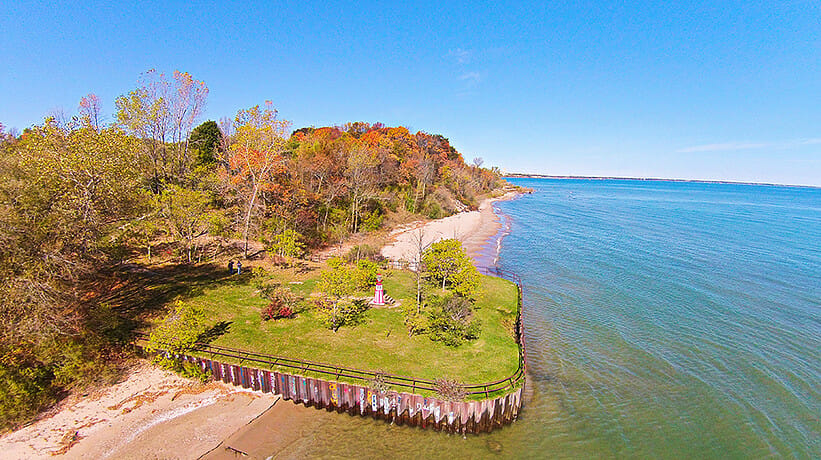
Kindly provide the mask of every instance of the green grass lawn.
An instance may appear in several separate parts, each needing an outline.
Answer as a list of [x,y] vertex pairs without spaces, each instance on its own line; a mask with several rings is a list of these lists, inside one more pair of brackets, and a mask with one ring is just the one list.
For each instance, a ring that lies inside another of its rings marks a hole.
[[[309,308],[302,308],[295,318],[263,321],[259,311],[268,301],[261,297],[245,276],[215,279],[212,286],[203,288],[185,300],[204,308],[213,323],[225,321],[230,323],[227,331],[211,344],[284,357],[314,361],[366,370],[431,379],[445,378],[456,379],[466,384],[491,382],[511,375],[516,371],[518,363],[518,349],[512,330],[517,308],[517,289],[513,283],[498,278],[483,277],[474,310],[482,324],[479,338],[455,348],[431,341],[427,336],[408,337],[400,307],[372,307],[367,311],[363,322],[355,326],[344,326],[335,333],[321,326]],[[387,293],[398,301],[412,303],[415,296],[414,274],[406,271],[388,271],[383,282]],[[315,290],[320,271],[316,270],[300,275],[281,270],[280,277],[299,280],[302,284],[286,284],[296,294],[306,297]],[[359,293],[363,297],[373,295],[370,291]]]

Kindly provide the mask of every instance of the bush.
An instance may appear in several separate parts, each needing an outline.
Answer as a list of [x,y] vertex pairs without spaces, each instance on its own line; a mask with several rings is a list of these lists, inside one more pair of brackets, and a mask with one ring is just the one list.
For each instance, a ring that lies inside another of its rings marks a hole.
[[340,300],[336,301],[327,297],[318,297],[314,301],[316,316],[323,325],[335,332],[342,326],[354,326],[361,323],[364,318],[364,314],[369,308],[367,302],[359,300]]
[[[38,412],[52,403],[56,400],[58,389],[52,385],[54,375],[51,367],[47,365],[15,352],[8,353],[4,349],[0,363],[0,430],[10,429],[34,416]],[[19,360],[22,356],[25,360]]]
[[293,258],[303,257],[305,244],[302,242],[303,236],[292,229],[287,229],[281,233],[274,235],[266,248],[268,254],[272,257],[278,256],[284,260],[286,266],[291,265]]
[[345,261],[343,258],[339,257],[331,257],[326,262],[329,268],[333,269],[337,269],[339,267],[345,265]]
[[69,391],[82,388],[93,383],[108,381],[117,374],[118,358],[124,358],[128,355],[121,349],[111,346],[107,338],[102,337],[107,332],[102,329],[95,331],[84,331],[75,337],[54,337],[34,343],[22,341],[16,342],[10,340],[0,344],[0,431],[12,428],[29,420],[39,412],[55,402]]
[[439,219],[447,216],[447,214],[436,201],[429,200],[424,203],[424,214],[428,217],[432,219]]
[[390,388],[386,382],[386,380],[384,372],[376,372],[373,377],[369,382],[369,387],[375,394],[382,395],[388,392]]
[[270,294],[270,303],[261,309],[261,316],[263,320],[279,319],[284,318],[290,318],[294,316],[295,312],[295,308],[299,298],[286,288],[279,288]]
[[416,302],[403,302],[402,309],[404,319],[404,323],[408,330],[408,336],[421,335],[428,332],[429,322],[424,308],[418,308]]
[[458,402],[464,400],[467,395],[467,392],[464,385],[454,379],[437,379],[435,382],[435,388],[438,397],[446,401]]
[[271,303],[262,309],[261,314],[263,320],[279,319],[286,318],[290,318],[294,316],[294,310],[289,306],[280,304],[276,301],[272,301]]
[[378,265],[370,260],[360,259],[356,264],[356,268],[354,278],[355,283],[358,290],[364,290],[376,285],[377,276],[379,269]]
[[168,351],[174,353],[182,353],[189,350],[196,344],[197,340],[208,328],[204,311],[201,307],[177,301],[172,311],[164,318],[162,322],[153,329],[149,337],[148,344],[145,348],[149,351]]
[[262,297],[268,299],[272,299],[275,292],[276,291],[281,288],[281,283],[273,278],[268,271],[261,267],[254,267],[251,271],[252,274],[251,281],[252,286],[257,289]]
[[434,341],[440,341],[449,346],[458,346],[466,341],[478,339],[481,322],[473,317],[472,306],[467,299],[460,297],[454,297],[437,302],[427,308],[429,338]]
[[363,245],[358,245],[351,248],[345,258],[350,262],[355,262],[364,259],[374,260],[375,259],[381,257],[379,249],[374,247],[367,244],[361,244]]
[[188,362],[182,362],[181,368],[177,372],[184,377],[204,383],[211,379],[211,375],[208,371],[204,370],[198,365],[194,363]]
[[381,226],[384,216],[379,210],[375,210],[365,216],[364,216],[361,222],[360,227],[362,231],[368,232],[376,230]]
[[176,358],[170,353],[164,352],[160,352],[151,359],[153,363],[160,367],[177,373],[184,377],[204,383],[211,378],[211,374],[204,370],[199,365]]

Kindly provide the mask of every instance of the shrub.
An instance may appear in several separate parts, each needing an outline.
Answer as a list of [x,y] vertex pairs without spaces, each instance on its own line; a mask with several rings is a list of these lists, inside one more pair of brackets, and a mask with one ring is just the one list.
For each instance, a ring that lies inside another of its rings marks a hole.
[[403,302],[402,309],[405,324],[408,330],[408,337],[427,333],[429,325],[428,318],[424,311],[424,308],[418,308],[416,302]]
[[160,352],[151,359],[153,363],[162,368],[173,371],[184,377],[204,383],[210,379],[211,374],[203,370],[199,365],[176,358],[173,354],[166,352]]
[[454,379],[448,379],[444,378],[435,380],[435,387],[437,395],[441,400],[457,402],[463,401],[467,395],[467,392],[464,385]]
[[375,393],[380,395],[384,394],[389,390],[389,386],[386,382],[385,376],[383,372],[376,372],[373,377],[369,382],[369,386],[371,390]]
[[263,320],[279,319],[286,318],[290,318],[294,316],[294,312],[292,308],[286,305],[280,305],[278,301],[273,301],[261,310],[261,315]]
[[361,244],[363,245],[358,245],[351,248],[345,258],[350,262],[354,262],[358,261],[362,259],[367,259],[372,260],[380,257],[380,253],[379,249],[374,247],[367,244]]
[[436,201],[430,200],[425,202],[424,210],[424,214],[428,217],[432,219],[439,219],[445,217],[447,215]]
[[317,318],[324,326],[336,332],[341,326],[354,326],[361,323],[364,318],[364,314],[368,309],[368,303],[360,300],[339,300],[335,301],[327,297],[320,297],[313,300]]
[[370,260],[360,259],[356,264],[356,268],[354,278],[355,283],[358,290],[363,290],[376,285],[377,276],[379,269],[378,265]]
[[345,260],[340,257],[331,257],[326,262],[329,268],[333,269],[337,269],[339,267],[345,265]]
[[287,229],[281,233],[274,235],[271,240],[266,249],[269,255],[273,257],[277,256],[283,259],[286,266],[291,265],[293,259],[303,256],[305,246],[302,242],[303,236],[291,229]]
[[359,228],[363,231],[368,232],[376,230],[381,226],[384,216],[379,210],[375,210],[363,217]]
[[261,316],[263,320],[286,318],[290,318],[294,316],[295,312],[295,308],[299,298],[286,288],[278,288],[270,294],[270,303],[261,309]]
[[261,267],[254,267],[251,272],[252,272],[251,283],[254,288],[257,289],[262,297],[268,299],[272,299],[273,293],[281,287],[281,283],[273,278],[268,271]]
[[210,373],[204,370],[198,365],[194,363],[188,362],[182,362],[181,368],[177,369],[177,372],[184,377],[204,383],[208,381],[211,377]]
[[453,297],[436,302],[427,308],[429,338],[434,341],[440,341],[449,346],[458,346],[467,341],[477,339],[480,331],[480,321],[473,318],[472,306],[467,299],[460,297]]
[[202,308],[189,304],[177,300],[172,311],[164,318],[162,322],[153,329],[149,337],[148,344],[145,348],[149,351],[155,351],[162,350],[174,353],[182,353],[192,348],[200,335],[208,329],[205,314]]
[[176,354],[182,354],[194,348],[199,337],[203,335],[208,329],[204,311],[199,307],[178,301],[171,312],[167,315],[161,323],[152,330],[145,351],[156,353],[152,359],[153,362],[161,367],[174,371],[186,377],[201,380],[207,378],[206,374],[196,372],[188,365],[175,357]]
[[0,359],[0,430],[9,429],[25,421],[56,400],[58,388],[53,386],[54,375],[51,367],[28,356],[23,355],[22,350],[2,350],[2,359]]

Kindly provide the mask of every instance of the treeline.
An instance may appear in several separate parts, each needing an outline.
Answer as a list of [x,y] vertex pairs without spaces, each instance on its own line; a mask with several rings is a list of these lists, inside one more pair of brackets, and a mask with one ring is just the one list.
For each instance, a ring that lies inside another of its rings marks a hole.
[[247,256],[249,240],[309,249],[340,240],[353,233],[376,230],[392,212],[439,217],[477,205],[477,196],[494,188],[501,179],[498,171],[481,168],[481,159],[469,165],[443,136],[360,122],[333,127],[292,129],[270,103],[239,111],[232,120],[199,122],[209,92],[206,84],[178,71],[169,77],[152,70],[143,75],[137,88],[118,98],[112,122],[104,124],[99,101],[93,94],[81,99],[77,115],[52,117],[18,134],[5,132],[0,123],[0,426],[10,427],[56,399],[61,391],[86,384],[91,376],[105,375],[106,363],[122,349],[122,315],[103,304],[86,301],[90,284],[101,271],[137,253],[152,257],[158,241],[184,263],[200,259],[207,244],[216,247],[233,239],[243,240]]

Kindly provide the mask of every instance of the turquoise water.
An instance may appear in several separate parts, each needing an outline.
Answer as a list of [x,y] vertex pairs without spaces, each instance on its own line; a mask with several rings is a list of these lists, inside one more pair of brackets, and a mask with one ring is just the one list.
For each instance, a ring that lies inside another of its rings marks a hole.
[[554,409],[558,421],[542,433],[544,448],[561,444],[560,454],[607,454],[637,457],[665,457],[758,458],[770,455],[808,457],[821,456],[821,209],[821,189],[744,185],[633,181],[570,180],[517,181],[536,190],[534,194],[499,207],[513,219],[512,233],[503,244],[501,266],[519,270],[527,288],[526,342],[530,347],[529,363],[539,401]]
[[528,398],[521,419],[512,426],[487,435],[463,437],[389,425],[383,422],[330,414],[321,417],[303,440],[292,445],[285,456],[432,458],[704,458],[821,457],[821,189],[742,185],[609,180],[515,180],[536,192],[496,206],[510,218],[512,232],[504,239],[498,265],[518,272],[525,283],[525,318],[529,371]]

